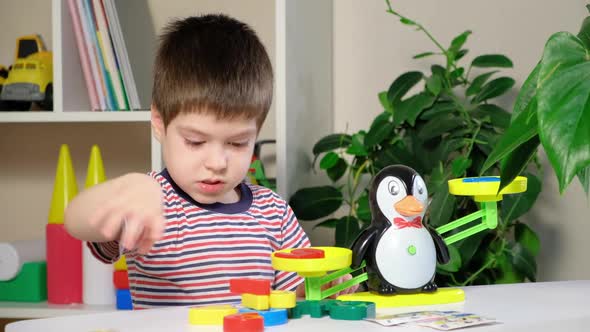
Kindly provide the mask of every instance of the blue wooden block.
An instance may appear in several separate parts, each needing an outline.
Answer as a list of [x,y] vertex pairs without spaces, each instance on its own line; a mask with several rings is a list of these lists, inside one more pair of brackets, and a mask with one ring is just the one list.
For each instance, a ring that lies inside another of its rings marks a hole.
[[118,310],[132,310],[133,306],[130,291],[129,289],[117,289],[116,292],[116,305]]

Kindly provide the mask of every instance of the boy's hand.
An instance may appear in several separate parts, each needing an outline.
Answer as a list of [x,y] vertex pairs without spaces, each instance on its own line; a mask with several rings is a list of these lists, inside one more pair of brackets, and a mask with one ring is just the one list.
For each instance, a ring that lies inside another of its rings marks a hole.
[[148,252],[154,243],[162,236],[165,225],[165,220],[163,216],[162,190],[158,183],[148,175],[136,173],[124,175],[112,181],[116,181],[114,195],[103,200],[91,216],[88,223],[91,228],[99,232],[100,236],[107,240],[119,240],[119,245],[128,250],[137,249],[139,253],[144,254]]

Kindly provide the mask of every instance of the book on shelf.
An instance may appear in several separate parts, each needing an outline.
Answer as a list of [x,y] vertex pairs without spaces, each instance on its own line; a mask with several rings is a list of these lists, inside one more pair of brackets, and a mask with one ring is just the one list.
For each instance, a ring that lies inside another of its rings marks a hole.
[[101,111],[132,110],[141,108],[139,101],[137,90],[119,21],[114,0],[67,0],[69,10],[73,25],[82,71],[87,89],[92,110]]

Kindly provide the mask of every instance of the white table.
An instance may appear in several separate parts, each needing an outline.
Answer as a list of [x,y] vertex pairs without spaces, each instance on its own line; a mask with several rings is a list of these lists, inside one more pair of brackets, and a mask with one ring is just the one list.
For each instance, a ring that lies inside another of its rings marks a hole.
[[[425,310],[458,310],[495,318],[502,323],[491,325],[474,327],[464,331],[492,331],[590,331],[590,280],[586,281],[573,281],[484,286],[464,287],[466,299],[464,303],[451,305],[378,310],[380,313]],[[111,329],[118,332],[140,331],[144,332],[159,331],[191,332],[198,331],[222,331],[222,326],[212,327],[192,326],[188,325],[188,309],[184,307],[82,315],[23,321],[17,322],[7,325],[6,332],[88,332],[101,329]],[[349,321],[333,320],[328,317],[317,319],[307,317],[290,320],[288,324],[268,328],[264,331],[278,332],[301,331],[333,331],[344,332],[361,331],[365,332],[403,330],[403,332],[420,331],[437,331],[426,327],[385,327],[368,321]]]

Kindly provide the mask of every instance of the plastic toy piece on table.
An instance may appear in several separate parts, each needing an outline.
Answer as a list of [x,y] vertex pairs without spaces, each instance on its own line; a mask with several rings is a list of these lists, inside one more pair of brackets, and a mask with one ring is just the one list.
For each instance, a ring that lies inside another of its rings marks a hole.
[[376,312],[374,303],[365,301],[343,301],[331,299],[316,301],[298,301],[296,307],[289,310],[289,317],[295,319],[300,318],[304,315],[309,315],[313,318],[320,318],[325,316],[329,316],[334,319],[343,320],[361,320],[367,318],[374,318]]
[[[342,290],[367,280],[367,274],[362,274],[338,285],[322,290],[322,286],[334,280],[351,272],[363,268],[364,264],[357,269],[351,269],[352,253],[350,249],[335,247],[314,247],[309,249],[323,250],[324,254],[324,258],[296,258],[287,254],[288,259],[280,256],[284,253],[290,253],[298,249],[286,249],[274,252],[271,257],[272,266],[276,270],[292,272],[296,272],[305,278],[305,284],[306,300],[321,300]],[[327,271],[335,271],[327,275]]]
[[118,310],[132,310],[133,308],[132,300],[130,290],[128,289],[117,289],[116,292],[116,306]]
[[127,267],[125,255],[122,255],[114,264],[114,270],[117,271],[127,271]]
[[46,268],[46,262],[27,262],[29,263],[24,263],[19,273],[15,278],[5,281],[0,281],[0,301],[36,302],[46,301],[47,297]]
[[194,325],[225,325],[225,317],[231,315],[238,313],[238,309],[230,305],[216,305],[214,306],[209,306],[189,308],[189,324]]
[[376,303],[375,304],[377,308],[386,308],[399,307],[416,306],[453,303],[462,302],[465,300],[465,295],[463,290],[458,288],[439,288],[436,292],[430,293],[405,294],[387,295],[381,295],[369,292],[361,292],[352,294],[342,295],[337,298],[338,300],[347,301],[364,301]]
[[249,312],[247,313],[233,314],[225,316],[223,319],[223,332],[260,332],[264,331],[264,320],[262,316],[255,312]]
[[129,286],[128,271],[115,271],[113,274],[113,282],[115,286],[116,289],[127,289],[131,288]]
[[314,318],[321,318],[329,315],[330,309],[331,304],[338,300],[332,299],[327,299],[325,300],[312,300],[298,301],[295,307],[290,309],[288,312],[289,314],[289,318],[295,319],[300,318],[304,315],[308,315]]
[[275,256],[280,258],[299,259],[325,258],[325,254],[323,250],[319,249],[311,248],[299,248],[293,250],[289,252],[277,252]]
[[295,292],[291,291],[273,290],[270,295],[269,304],[270,308],[281,309],[286,309],[295,307],[296,303],[296,296]]
[[331,318],[339,320],[362,320],[366,318],[376,318],[376,307],[373,302],[353,301],[336,301],[331,304],[329,309]]
[[242,305],[248,308],[258,310],[268,310],[270,306],[269,305],[269,300],[270,296],[268,295],[258,295],[246,293],[242,294]]
[[230,292],[240,294],[249,293],[247,294],[262,295],[270,295],[271,285],[271,280],[266,279],[242,278],[230,279]]
[[474,200],[480,203],[481,209],[447,224],[437,228],[436,231],[441,235],[471,222],[477,219],[481,218],[481,223],[454,234],[444,239],[445,243],[449,245],[466,238],[472,235],[487,229],[495,229],[497,226],[497,201],[501,200],[503,195],[519,193],[526,191],[527,187],[527,178],[522,176],[517,177],[498,193],[500,182],[500,177],[494,176],[489,176],[485,177],[461,178],[448,181],[449,189],[450,194],[464,196],[474,196]]
[[246,308],[243,308],[238,311],[241,313],[245,313],[254,312],[258,314],[263,317],[265,327],[272,326],[282,325],[288,323],[288,314],[286,309],[272,309],[260,311],[250,309]]

